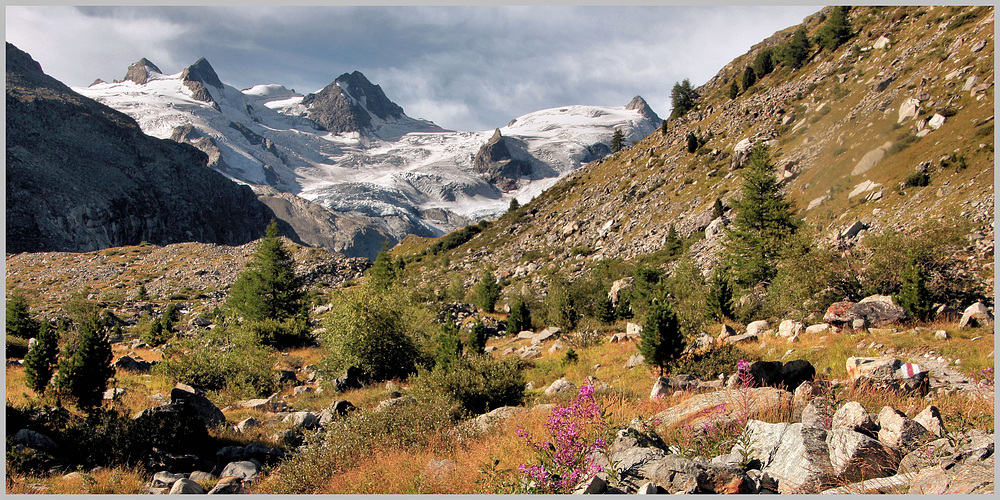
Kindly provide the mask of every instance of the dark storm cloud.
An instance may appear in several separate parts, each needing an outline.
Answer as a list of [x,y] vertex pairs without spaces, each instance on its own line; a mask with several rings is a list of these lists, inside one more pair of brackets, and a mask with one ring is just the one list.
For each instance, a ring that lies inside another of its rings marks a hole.
[[460,130],[479,130],[501,126],[523,113],[568,104],[623,106],[633,95],[643,95],[658,113],[667,115],[672,83],[688,77],[697,85],[705,82],[730,60],[773,32],[798,23],[819,7],[502,7],[7,7],[7,39],[33,55],[49,73],[73,86],[87,85],[96,78],[122,78],[128,64],[146,56],[167,73],[176,73],[202,56],[210,60],[224,82],[242,88],[263,83],[278,83],[305,93],[318,90],[344,72],[360,70],[412,116],[430,119],[445,127]]

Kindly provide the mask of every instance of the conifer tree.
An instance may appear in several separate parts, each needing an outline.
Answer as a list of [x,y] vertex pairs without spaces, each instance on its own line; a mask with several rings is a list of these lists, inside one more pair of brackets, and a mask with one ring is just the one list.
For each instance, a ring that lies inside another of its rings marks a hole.
[[615,318],[621,320],[627,320],[633,318],[634,314],[632,310],[629,298],[623,294],[619,296],[618,304],[615,307]]
[[614,305],[610,297],[606,295],[598,299],[596,304],[595,317],[603,323],[607,324],[613,322],[615,319],[615,310]]
[[933,308],[933,303],[929,292],[926,287],[926,276],[922,266],[915,258],[911,258],[902,273],[902,283],[899,293],[896,297],[898,304],[912,317],[918,320],[925,321],[929,318]]
[[38,322],[31,317],[28,303],[25,297],[19,291],[15,291],[7,298],[6,305],[6,335],[28,339],[36,336],[38,332],[39,326]]
[[671,119],[683,116],[690,110],[694,108],[698,95],[688,79],[684,79],[681,83],[676,83],[672,89],[671,95],[672,109],[670,117]]
[[266,230],[266,236],[258,246],[251,262],[249,262],[246,269],[232,286],[226,303],[227,307],[242,315],[248,320],[257,321],[268,319],[279,321],[295,317],[302,312],[305,293],[299,279],[294,275],[295,263],[290,254],[277,235],[277,223],[273,219]]
[[851,30],[847,16],[850,7],[846,6],[838,6],[833,8],[829,16],[816,34],[816,44],[822,49],[833,51],[851,37]]
[[110,343],[97,315],[95,314],[79,325],[76,350],[64,358],[59,364],[58,371],[55,376],[54,384],[61,395],[69,396],[75,399],[78,407],[88,410],[100,405],[104,392],[107,388],[108,379],[114,376],[114,367],[110,364],[113,357]]
[[727,233],[726,266],[733,270],[737,283],[746,287],[752,287],[762,282],[770,282],[777,272],[777,261],[786,239],[794,233],[799,224],[793,216],[790,202],[786,198],[774,173],[774,168],[766,144],[758,143],[752,151],[747,167],[743,169],[742,198],[734,203],[735,215]]
[[476,354],[482,354],[484,353],[487,341],[487,333],[485,327],[482,321],[476,320],[471,326],[469,334],[469,338],[468,342],[470,351]]
[[495,278],[493,268],[487,267],[483,272],[479,282],[476,286],[475,292],[478,299],[479,307],[488,313],[494,313],[496,302],[499,300],[501,288],[499,283]]
[[36,394],[43,394],[52,377],[58,354],[58,331],[50,327],[47,322],[43,321],[35,338],[35,342],[25,357],[24,362],[26,383]]
[[752,68],[748,66],[744,70],[742,78],[742,83],[744,90],[747,90],[755,84],[757,80],[757,76],[756,72]]
[[699,146],[699,142],[697,136],[693,132],[689,132],[686,138],[687,142],[687,151],[690,153],[695,153]]
[[722,203],[720,198],[717,198],[713,206],[712,219],[713,220],[717,219],[724,215],[724,207]]
[[666,120],[662,120],[662,125],[661,123],[660,131],[662,135],[666,135],[668,131],[668,121]]
[[773,71],[774,67],[774,54],[772,48],[768,47],[760,51],[755,58],[752,67],[758,79],[762,78]]
[[684,245],[678,234],[674,225],[671,223],[664,245],[664,250],[671,256],[678,255]]
[[709,289],[706,295],[706,306],[708,310],[708,316],[712,319],[720,321],[732,317],[733,293],[731,284],[725,270],[717,267],[713,272],[710,283]]
[[660,369],[660,376],[664,376],[664,370],[670,363],[681,355],[685,347],[685,343],[676,314],[665,300],[655,298],[651,303],[644,322],[639,349],[640,353],[645,357],[645,362]]
[[145,301],[149,299],[149,297],[146,289],[144,285],[145,284],[140,284],[139,289],[138,287],[137,295],[136,299],[140,301]]
[[517,199],[516,197],[512,197],[508,209],[508,213],[513,212],[519,209],[520,208],[520,204]]
[[728,94],[731,99],[735,99],[739,94],[740,89],[735,79],[731,81]]
[[449,321],[442,325],[441,332],[438,336],[435,351],[435,369],[449,370],[458,360],[461,356],[463,350],[463,346],[461,340],[458,336],[458,327],[453,322]]
[[611,142],[611,152],[617,152],[624,148],[624,134],[620,129],[616,129],[613,134]]
[[522,331],[531,329],[531,314],[528,305],[521,296],[516,296],[511,306],[511,311],[508,318],[506,333],[509,335],[516,335]]
[[789,42],[784,45],[782,53],[782,63],[794,69],[800,68],[809,57],[811,49],[811,44],[804,28],[800,26]]

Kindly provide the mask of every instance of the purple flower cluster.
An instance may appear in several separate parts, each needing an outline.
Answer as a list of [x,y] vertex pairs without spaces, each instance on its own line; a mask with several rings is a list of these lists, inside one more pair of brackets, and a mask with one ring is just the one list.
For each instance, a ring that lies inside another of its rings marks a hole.
[[[606,449],[606,441],[601,437],[607,426],[599,406],[593,396],[593,385],[588,384],[581,387],[578,396],[567,405],[554,408],[546,425],[552,440],[534,442],[530,433],[521,428],[516,429],[518,436],[526,440],[527,444],[534,449],[539,459],[540,464],[521,464],[517,470],[534,483],[540,491],[548,493],[569,493],[577,484],[604,470],[602,466],[594,462],[595,457]],[[589,437],[595,437],[591,443]]]
[[994,370],[990,367],[985,367],[977,373],[974,369],[970,373],[970,377],[976,381],[978,385],[989,386],[994,386]]
[[753,387],[754,383],[754,376],[749,372],[750,362],[741,359],[737,361],[737,371],[739,382],[739,386],[742,388],[746,388]]

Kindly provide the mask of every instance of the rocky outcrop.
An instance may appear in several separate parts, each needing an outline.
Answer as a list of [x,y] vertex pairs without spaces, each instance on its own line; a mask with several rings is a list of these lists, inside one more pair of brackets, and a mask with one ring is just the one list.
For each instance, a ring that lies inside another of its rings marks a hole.
[[40,67],[29,55],[7,43],[7,181],[7,252],[82,251],[147,242],[162,244],[189,241],[239,245],[260,237],[273,213],[257,201],[250,188],[238,185],[206,167],[206,155],[192,147],[145,136],[132,118],[78,94],[42,72]]
[[485,177],[487,181],[505,191],[515,189],[518,179],[523,175],[531,175],[531,169],[530,164],[513,158],[502,134],[497,128],[494,134],[487,143],[482,146],[473,159],[474,170]]
[[650,120],[654,123],[660,123],[662,120],[652,109],[642,97],[637,95],[626,105],[625,109],[638,111],[640,115]]
[[192,97],[197,100],[209,103],[215,103],[210,92],[206,87],[206,85],[213,87],[219,90],[223,90],[223,84],[214,69],[205,58],[199,58],[195,63],[182,71],[181,78],[184,84],[192,93]]
[[162,74],[162,72],[156,65],[144,58],[130,65],[125,75],[124,80],[133,82],[140,85],[144,85],[149,79],[150,73],[154,73]]
[[879,295],[867,297],[856,303],[847,301],[837,302],[831,305],[824,316],[824,322],[832,324],[843,325],[859,329],[887,324],[896,323],[907,318],[907,313],[903,308],[895,304],[892,297]]

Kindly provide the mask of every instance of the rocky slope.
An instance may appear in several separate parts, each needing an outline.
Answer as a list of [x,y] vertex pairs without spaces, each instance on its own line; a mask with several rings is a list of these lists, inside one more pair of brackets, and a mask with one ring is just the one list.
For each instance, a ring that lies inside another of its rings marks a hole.
[[[671,225],[684,237],[704,238],[693,244],[692,255],[706,273],[714,266],[733,200],[741,186],[740,168],[754,142],[768,142],[788,197],[820,246],[833,246],[845,251],[868,235],[888,230],[911,232],[939,219],[967,220],[973,224],[965,248],[957,250],[992,297],[994,220],[993,83],[993,9],[989,7],[854,7],[848,15],[854,36],[833,52],[814,49],[802,69],[779,67],[733,99],[729,95],[730,85],[760,53],[788,41],[797,26],[778,32],[723,68],[717,75],[696,90],[700,96],[694,109],[626,150],[592,163],[568,176],[515,214],[507,215],[467,244],[452,251],[450,264],[437,285],[445,286],[450,272],[472,272],[488,261],[498,266],[498,274],[543,285],[549,271],[577,272],[602,259],[634,260],[662,249]],[[399,247],[400,254],[418,254],[428,243],[414,238]],[[805,20],[802,26],[814,37],[828,9]],[[705,143],[695,154],[687,152],[687,134],[693,133]],[[927,173],[928,186],[906,185],[914,171]],[[726,207],[726,217],[712,221],[713,204],[719,198]]]
[[[206,166],[206,155],[193,147],[146,136],[133,118],[78,94],[46,74],[30,56],[9,43],[6,47],[6,237],[6,252],[82,251],[147,242],[162,244],[186,241],[239,245],[260,237],[273,215],[246,186],[238,186]],[[150,65],[130,69],[132,76],[139,80]]]

